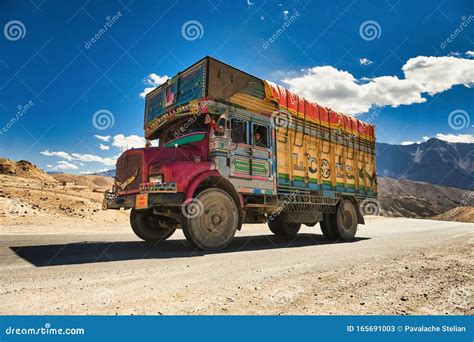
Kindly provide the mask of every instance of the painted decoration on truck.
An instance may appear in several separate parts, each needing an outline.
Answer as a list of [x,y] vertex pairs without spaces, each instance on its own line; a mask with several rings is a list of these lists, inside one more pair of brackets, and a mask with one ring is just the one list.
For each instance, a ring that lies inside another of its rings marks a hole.
[[330,177],[331,173],[331,167],[329,161],[326,159],[322,159],[321,162],[321,171],[323,178],[327,179]]
[[158,117],[161,112],[162,114],[163,104],[163,90],[164,89],[160,88],[152,92],[151,95],[147,95],[146,102],[146,121],[151,121]]
[[168,81],[165,85],[163,91],[163,108],[166,108],[176,103],[178,92],[177,94],[178,86],[178,79],[179,78],[175,77],[174,78]]
[[202,62],[197,66],[186,71],[179,75],[178,96],[177,102],[180,106],[185,103],[205,97],[205,89],[206,67],[206,63]]
[[204,61],[176,76],[157,88],[146,96],[145,127],[154,127],[153,122],[171,110],[177,107],[185,104],[205,97],[207,66],[206,61]]

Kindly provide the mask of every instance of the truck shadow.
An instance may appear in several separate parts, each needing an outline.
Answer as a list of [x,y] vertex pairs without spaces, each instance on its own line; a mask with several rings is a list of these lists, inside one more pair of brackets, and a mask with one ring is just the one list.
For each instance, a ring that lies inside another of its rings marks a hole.
[[354,243],[370,238],[357,238],[351,242],[332,242],[317,234],[299,234],[291,240],[279,238],[273,235],[247,236],[235,237],[231,243],[225,249],[212,252],[197,250],[191,247],[186,240],[171,240],[162,242],[158,245],[139,241],[95,242],[86,241],[63,244],[9,247],[15,254],[37,267],[95,263],[132,260],[153,259],[185,258],[215,254],[219,254],[288,248],[293,248],[334,244]]

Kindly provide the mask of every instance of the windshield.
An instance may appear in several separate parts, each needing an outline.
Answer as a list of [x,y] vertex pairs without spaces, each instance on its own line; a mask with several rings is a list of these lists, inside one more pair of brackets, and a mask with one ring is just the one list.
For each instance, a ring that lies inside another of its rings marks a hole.
[[173,140],[172,140],[165,145],[167,147],[173,147],[192,143],[202,141],[206,137],[206,133],[205,131],[201,131],[199,132],[195,132],[187,134],[185,134]]
[[[173,147],[176,142],[179,145],[187,143],[199,141],[204,139],[205,135],[208,131],[208,125],[204,123],[204,118],[195,116],[185,119],[181,120],[167,127],[159,137],[160,145],[163,146],[167,146],[170,142]],[[183,138],[183,141],[177,141],[181,138]],[[202,133],[202,137],[200,134],[197,133]],[[190,135],[193,138],[189,138]]]

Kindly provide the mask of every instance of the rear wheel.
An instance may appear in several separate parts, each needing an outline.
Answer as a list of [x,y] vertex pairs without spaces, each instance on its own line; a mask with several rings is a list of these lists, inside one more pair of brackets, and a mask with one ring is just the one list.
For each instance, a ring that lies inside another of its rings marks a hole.
[[301,227],[301,223],[293,223],[283,222],[277,217],[267,222],[270,229],[275,235],[280,236],[284,236],[291,237],[297,234]]
[[174,225],[169,222],[167,222],[154,215],[153,214],[152,209],[148,210],[140,211],[132,208],[130,216],[130,223],[133,230],[136,235],[143,240],[149,242],[158,243],[167,239],[174,233],[176,229]]
[[336,213],[332,214],[324,214],[323,220],[320,224],[323,235],[330,240],[340,240],[349,241],[353,240],[356,234],[357,230],[358,221],[356,207],[352,201],[345,199],[337,206]]
[[183,233],[190,244],[195,247],[205,250],[217,250],[223,248],[229,244],[233,238],[239,225],[239,212],[236,204],[230,195],[221,189],[211,188],[198,193],[197,197],[187,201],[183,204],[182,223]]

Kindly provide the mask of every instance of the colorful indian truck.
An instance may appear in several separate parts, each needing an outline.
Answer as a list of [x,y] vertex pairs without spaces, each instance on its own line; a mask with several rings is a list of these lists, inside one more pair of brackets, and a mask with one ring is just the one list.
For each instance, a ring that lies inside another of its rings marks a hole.
[[180,228],[191,245],[204,250],[213,250],[225,247],[244,223],[266,223],[274,234],[285,237],[293,237],[303,225],[313,226],[319,223],[325,237],[332,240],[353,240],[359,224],[365,224],[360,208],[362,202],[375,199],[377,194],[374,126],[330,109],[302,97],[272,82],[260,79],[210,57],[206,57],[158,87],[146,96],[144,126],[146,139],[159,142],[157,147],[150,146],[126,151],[117,159],[115,183],[113,189],[105,194],[104,209],[131,209],[130,221],[132,229],[139,238],[156,243],[168,238]]

